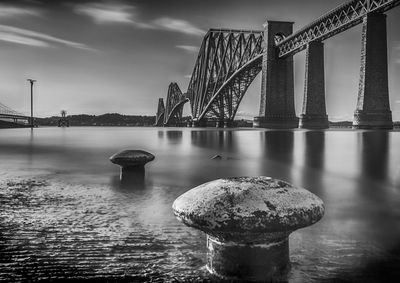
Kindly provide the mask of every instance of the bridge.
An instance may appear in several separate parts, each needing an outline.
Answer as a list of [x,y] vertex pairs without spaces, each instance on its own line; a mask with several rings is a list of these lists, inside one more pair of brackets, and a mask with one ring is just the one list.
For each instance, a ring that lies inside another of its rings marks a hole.
[[27,127],[31,127],[31,118],[27,116],[12,109],[1,103],[0,104],[0,128],[16,128]]
[[163,98],[159,98],[158,110],[157,110],[155,126],[182,126],[182,119],[183,107],[185,103],[189,101],[189,100],[185,94],[184,95],[175,81],[169,85],[167,95],[166,105],[165,107]]
[[[357,104],[353,119],[353,128],[376,128],[389,129],[393,128],[392,116],[389,103],[387,53],[386,17],[385,12],[399,5],[400,0],[351,0],[326,13],[299,30],[293,33],[293,22],[275,21],[266,21],[263,30],[244,30],[210,29],[203,39],[186,93],[182,94],[175,82],[173,91],[169,85],[166,106],[162,99],[159,100],[156,125],[168,126],[172,123],[177,124],[182,114],[183,105],[189,101],[191,110],[192,126],[201,126],[214,125],[218,127],[231,127],[241,101],[251,83],[260,72],[262,73],[261,94],[259,116],[254,117],[253,127],[276,128],[329,128],[329,123],[326,111],[324,65],[324,41],[359,24],[362,24],[361,47],[361,60]],[[306,50],[305,80],[302,110],[300,117],[296,116],[294,104],[294,79],[293,56],[302,50]]]

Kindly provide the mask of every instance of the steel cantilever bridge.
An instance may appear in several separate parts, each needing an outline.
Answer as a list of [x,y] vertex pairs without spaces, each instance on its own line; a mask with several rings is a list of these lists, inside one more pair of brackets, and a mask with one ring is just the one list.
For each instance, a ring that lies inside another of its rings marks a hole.
[[1,103],[0,104],[0,128],[10,128],[25,127],[29,127],[30,125],[30,120],[31,118],[10,108],[5,105]]
[[[361,39],[361,62],[357,106],[354,113],[353,128],[393,128],[393,123],[389,103],[387,61],[386,17],[384,13],[400,4],[400,0],[351,0],[330,11],[293,34],[293,22],[267,21],[264,25],[264,30],[244,30],[210,29],[204,37],[186,93],[182,93],[176,83],[171,83],[168,89],[166,106],[162,98],[159,99],[156,125],[181,125],[183,105],[189,101],[191,110],[192,126],[204,126],[212,124],[218,126],[231,126],[241,101],[250,85],[257,75],[262,71],[261,98],[259,116],[254,118],[254,127],[279,128],[328,128],[325,100],[324,55],[324,46],[323,41],[360,23],[363,25]],[[296,115],[294,107],[293,56],[306,48],[306,69],[303,104],[300,120]]]

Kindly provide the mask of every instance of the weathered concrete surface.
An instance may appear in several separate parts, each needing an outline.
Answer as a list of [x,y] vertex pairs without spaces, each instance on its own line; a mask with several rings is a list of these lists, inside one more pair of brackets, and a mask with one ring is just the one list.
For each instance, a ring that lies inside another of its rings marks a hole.
[[324,64],[324,44],[319,41],[313,41],[308,44],[306,54],[305,82],[302,114],[300,115],[299,126],[301,128],[320,129],[329,128],[328,117],[326,113],[325,94]]
[[110,161],[115,164],[120,165],[123,169],[127,169],[137,167],[141,167],[145,165],[147,163],[153,160],[154,160],[155,156],[152,154],[142,150],[124,150],[122,151],[117,153],[110,157]]
[[378,13],[371,13],[363,18],[360,76],[357,106],[354,114],[353,125],[354,128],[365,128],[363,129],[373,128],[392,129],[393,125],[389,102],[388,80],[387,47],[386,15]]
[[295,187],[288,183],[268,177],[235,177],[237,178],[219,179],[199,186],[178,197],[173,204],[173,210],[176,217],[185,224],[203,231],[207,234],[207,268],[211,273],[220,278],[226,279],[254,281],[265,280],[284,280],[290,267],[289,260],[288,237],[292,231],[312,224],[321,219],[324,213],[324,206],[322,200],[307,190]]
[[298,118],[296,117],[294,103],[294,84],[293,61],[293,55],[282,59],[278,58],[278,50],[276,47],[276,41],[293,33],[293,22],[289,22],[267,21],[264,25],[265,29],[264,36],[266,49],[263,55],[261,97],[259,117],[254,117],[254,127],[277,128],[298,128]]
[[176,199],[173,205],[175,215],[188,226],[194,227],[218,238],[223,233],[257,233],[291,231],[310,225],[318,221],[324,213],[323,201],[307,190],[295,187],[288,183],[267,177],[237,177],[226,179],[219,179],[199,186],[187,192]]

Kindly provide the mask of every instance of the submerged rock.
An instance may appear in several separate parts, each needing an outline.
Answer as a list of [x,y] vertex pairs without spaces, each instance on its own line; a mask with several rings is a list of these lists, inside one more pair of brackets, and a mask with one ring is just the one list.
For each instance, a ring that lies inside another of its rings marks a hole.
[[324,213],[324,206],[322,200],[307,190],[296,187],[286,182],[268,177],[239,177],[235,178],[219,179],[199,186],[178,197],[173,204],[174,215],[185,224],[203,231],[207,234],[208,259],[207,267],[210,272],[218,277],[226,279],[256,280],[283,280],[289,269],[289,258],[288,237],[290,233],[297,229],[311,225],[321,219]]
[[222,156],[220,155],[215,155],[210,159],[214,160],[217,159],[218,160],[222,159]]

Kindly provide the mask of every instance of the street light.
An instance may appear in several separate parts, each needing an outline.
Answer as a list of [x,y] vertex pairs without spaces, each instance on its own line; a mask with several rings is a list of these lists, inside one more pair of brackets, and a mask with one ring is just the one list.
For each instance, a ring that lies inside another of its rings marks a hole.
[[34,126],[33,113],[33,85],[35,81],[36,83],[36,80],[32,79],[27,79],[28,82],[29,80],[31,87],[31,128],[32,130]]

